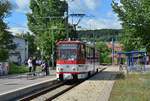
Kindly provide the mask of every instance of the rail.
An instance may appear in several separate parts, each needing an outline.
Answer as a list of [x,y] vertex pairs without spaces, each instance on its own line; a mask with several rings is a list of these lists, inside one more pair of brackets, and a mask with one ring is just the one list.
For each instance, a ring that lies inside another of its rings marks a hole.
[[[54,99],[68,91],[81,83],[90,78],[89,76],[88,78],[81,80],[76,80],[78,81],[72,80],[74,81],[68,81],[60,82],[54,85],[50,85],[49,87],[42,90],[36,92],[20,99],[18,100],[21,101],[25,101],[34,100],[38,100],[40,99],[42,101],[50,101]],[[103,68],[98,72],[101,72],[107,68]],[[73,84],[70,84],[71,83]]]

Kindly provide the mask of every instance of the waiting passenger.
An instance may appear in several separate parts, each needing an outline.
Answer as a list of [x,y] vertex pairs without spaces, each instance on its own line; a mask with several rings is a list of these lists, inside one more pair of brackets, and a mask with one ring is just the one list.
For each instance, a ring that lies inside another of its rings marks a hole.
[[3,75],[2,64],[0,62],[0,76]]
[[45,61],[44,61],[41,66],[42,67],[42,71],[45,71],[47,77],[49,74],[49,67],[47,62]]
[[[37,58],[35,56],[32,61],[33,68],[33,72],[36,72],[36,64],[37,66],[36,62]],[[35,74],[34,73],[34,75],[35,75]]]
[[30,72],[31,72],[33,67],[32,62],[32,57],[30,57],[27,62],[28,63],[29,71]]

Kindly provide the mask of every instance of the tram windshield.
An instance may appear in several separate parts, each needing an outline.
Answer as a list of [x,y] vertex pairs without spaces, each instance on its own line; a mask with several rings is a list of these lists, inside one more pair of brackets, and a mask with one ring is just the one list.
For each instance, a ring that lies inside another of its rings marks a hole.
[[61,44],[61,46],[60,44],[58,48],[59,52],[59,57],[58,58],[62,60],[76,60],[77,58],[77,44]]

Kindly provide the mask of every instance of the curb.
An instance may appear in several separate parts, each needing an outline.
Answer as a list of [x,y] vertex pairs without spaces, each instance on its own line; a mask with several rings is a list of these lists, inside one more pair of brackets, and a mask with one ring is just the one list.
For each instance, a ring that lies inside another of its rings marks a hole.
[[56,78],[52,79],[44,81],[34,84],[20,88],[19,88],[15,90],[10,91],[0,94],[0,100],[3,101],[14,101],[16,99],[24,96],[34,92],[40,89],[46,88],[47,87],[51,85],[56,82],[57,82]]

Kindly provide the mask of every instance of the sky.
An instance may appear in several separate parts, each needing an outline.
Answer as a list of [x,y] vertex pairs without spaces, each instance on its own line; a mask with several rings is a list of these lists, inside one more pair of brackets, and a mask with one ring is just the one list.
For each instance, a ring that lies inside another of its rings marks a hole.
[[[69,13],[82,13],[87,15],[80,21],[79,26],[81,26],[82,29],[119,29],[121,28],[120,21],[119,21],[117,16],[113,11],[111,5],[112,0],[68,0],[69,6]],[[29,31],[28,28],[27,23],[28,23],[26,15],[26,13],[31,12],[31,11],[29,8],[29,6],[30,0],[9,0],[12,4],[13,5],[13,9],[11,10],[11,14],[7,19],[6,17],[5,21],[8,25],[10,29],[8,30],[14,33],[24,32]],[[77,19],[74,19],[74,23],[76,23],[79,18],[75,18]],[[71,19],[70,17],[69,22],[72,23],[72,18]]]

